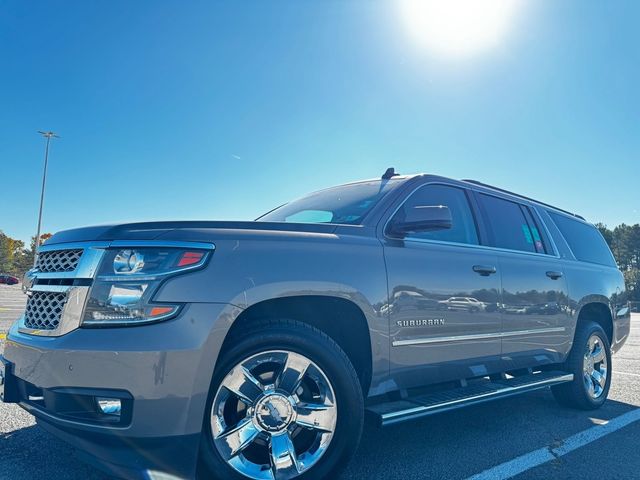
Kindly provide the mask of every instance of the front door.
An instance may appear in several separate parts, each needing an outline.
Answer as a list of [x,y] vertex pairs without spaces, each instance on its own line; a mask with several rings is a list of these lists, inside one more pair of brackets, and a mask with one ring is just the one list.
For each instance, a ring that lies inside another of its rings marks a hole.
[[499,309],[500,274],[497,254],[493,251],[479,246],[478,234],[467,191],[457,187],[441,184],[427,184],[417,189],[398,210],[390,222],[403,215],[407,208],[445,205],[451,210],[453,227],[448,230],[412,234],[401,240],[384,237],[384,250],[388,273],[389,303],[386,307],[390,320],[391,360],[392,377],[399,388],[483,375],[499,370],[496,366],[501,352],[501,319]]

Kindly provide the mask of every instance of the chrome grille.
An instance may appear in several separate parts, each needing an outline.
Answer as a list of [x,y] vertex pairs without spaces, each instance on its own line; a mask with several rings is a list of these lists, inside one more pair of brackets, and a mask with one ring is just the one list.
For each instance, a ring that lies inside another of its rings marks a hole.
[[69,249],[67,250],[62,250],[46,251],[39,253],[36,265],[36,268],[41,272],[47,273],[54,272],[71,272],[75,270],[83,253],[83,249]]
[[55,330],[58,326],[60,322],[66,299],[66,294],[54,292],[33,291],[27,302],[24,324],[27,328],[41,330]]

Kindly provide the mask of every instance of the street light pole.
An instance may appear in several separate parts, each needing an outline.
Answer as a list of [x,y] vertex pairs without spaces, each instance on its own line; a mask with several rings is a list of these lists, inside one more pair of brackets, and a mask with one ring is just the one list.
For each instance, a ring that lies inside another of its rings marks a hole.
[[46,142],[44,164],[40,202],[38,220],[37,231],[35,240],[34,261],[34,268],[36,263],[36,253],[40,245],[40,238],[41,226],[42,214],[45,190],[48,161],[49,150],[50,142],[52,138],[59,138],[58,135],[51,131],[46,132],[42,131],[38,131],[42,136],[46,138]]

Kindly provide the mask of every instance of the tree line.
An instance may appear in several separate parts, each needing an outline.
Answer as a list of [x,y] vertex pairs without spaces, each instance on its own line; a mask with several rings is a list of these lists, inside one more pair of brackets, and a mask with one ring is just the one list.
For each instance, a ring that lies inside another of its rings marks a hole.
[[[0,231],[0,273],[13,275],[21,279],[25,272],[33,267],[35,252],[35,236],[32,237],[29,247],[25,246],[25,242],[12,238]],[[44,243],[47,239],[51,237],[51,234],[41,234],[41,243]]]
[[[624,274],[627,287],[627,300],[640,302],[640,224],[630,225],[622,224],[612,229],[608,228],[604,223],[595,224],[607,242],[614,255],[619,267]],[[7,273],[21,278],[26,271],[34,265],[35,235],[31,240],[30,245],[26,247],[23,241],[14,239],[0,231],[0,273]],[[45,242],[52,235],[47,233],[41,236],[41,243]]]
[[640,302],[640,224],[630,225],[622,224],[610,230],[606,225],[600,223],[596,225],[607,242],[615,258],[620,269],[624,275],[627,288],[627,297],[625,300]]

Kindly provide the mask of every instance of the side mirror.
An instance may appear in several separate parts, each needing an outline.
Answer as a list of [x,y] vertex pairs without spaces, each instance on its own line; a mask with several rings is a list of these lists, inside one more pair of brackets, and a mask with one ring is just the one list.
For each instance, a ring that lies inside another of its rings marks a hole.
[[452,218],[450,209],[446,206],[416,206],[405,212],[405,218],[400,221],[393,221],[388,232],[395,236],[404,238],[408,233],[412,233],[452,229]]

